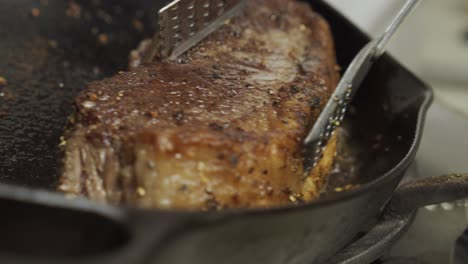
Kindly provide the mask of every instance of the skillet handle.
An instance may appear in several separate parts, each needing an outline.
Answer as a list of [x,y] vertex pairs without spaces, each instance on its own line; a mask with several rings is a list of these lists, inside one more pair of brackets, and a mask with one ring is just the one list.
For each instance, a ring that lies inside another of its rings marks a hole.
[[424,206],[446,202],[450,202],[468,197],[468,174],[451,174],[423,179],[404,184],[397,189],[385,209],[378,223],[368,232],[364,236],[341,251],[326,263],[337,264],[370,263],[381,257],[404,233],[409,226],[415,215],[416,209]]
[[463,199],[468,197],[468,174],[451,174],[440,176],[427,178],[407,183],[399,187],[392,197],[387,207],[387,213],[402,215],[424,206]]

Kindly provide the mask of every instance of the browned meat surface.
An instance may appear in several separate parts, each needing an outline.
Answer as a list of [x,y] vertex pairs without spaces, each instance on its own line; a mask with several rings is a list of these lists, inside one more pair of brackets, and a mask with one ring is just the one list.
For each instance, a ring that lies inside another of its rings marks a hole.
[[102,81],[92,83],[76,98],[76,113],[72,118],[70,127],[65,136],[63,172],[59,189],[73,196],[85,196],[95,200],[114,204],[125,203],[143,207],[197,209],[217,209],[237,207],[266,207],[315,198],[323,186],[335,153],[335,140],[331,141],[320,165],[304,181],[302,142],[330,95],[337,82],[336,66],[333,41],[327,23],[306,5],[290,0],[249,0],[245,13],[231,21],[176,61],[144,65]]

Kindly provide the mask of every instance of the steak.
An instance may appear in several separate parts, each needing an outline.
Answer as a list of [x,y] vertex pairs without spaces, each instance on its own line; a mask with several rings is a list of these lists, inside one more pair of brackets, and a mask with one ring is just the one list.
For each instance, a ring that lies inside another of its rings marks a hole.
[[311,200],[318,196],[326,181],[336,151],[336,138],[330,141],[319,165],[309,172],[304,169],[304,158],[302,142],[329,98],[338,80],[333,39],[327,22],[306,4],[290,0],[249,0],[246,9],[240,16],[226,22],[224,26],[174,61],[156,62],[134,68],[128,72],[121,72],[111,78],[91,83],[75,100],[76,111],[65,134],[63,144],[63,168],[59,189],[71,196],[84,196],[94,200],[114,204],[127,204],[148,208],[171,208],[205,210],[229,208],[269,207]]

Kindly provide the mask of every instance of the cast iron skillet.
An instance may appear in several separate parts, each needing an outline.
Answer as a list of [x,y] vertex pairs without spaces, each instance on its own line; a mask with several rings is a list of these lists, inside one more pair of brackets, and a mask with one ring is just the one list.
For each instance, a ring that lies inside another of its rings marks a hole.
[[[374,248],[380,246],[374,239],[385,234],[394,223],[409,219],[408,214],[419,206],[468,196],[467,177],[447,176],[416,183],[394,191],[413,159],[419,143],[424,116],[432,97],[429,88],[387,55],[380,59],[363,85],[354,103],[354,109],[347,118],[347,136],[345,145],[351,146],[353,158],[358,161],[353,173],[335,175],[330,189],[352,183],[360,186],[349,191],[337,193],[329,191],[319,200],[305,205],[264,210],[234,210],[219,212],[196,212],[145,210],[128,207],[112,207],[94,203],[83,199],[68,200],[53,192],[57,179],[57,146],[71,108],[71,101],[87,82],[109,76],[126,68],[128,52],[151,30],[147,15],[151,14],[147,1],[82,1],[82,8],[70,8],[64,0],[49,0],[47,7],[34,0],[11,0],[0,3],[0,75],[6,77],[9,84],[0,90],[0,181],[0,203],[3,213],[0,219],[0,263],[270,263],[339,263],[354,248],[364,246]],[[339,62],[344,68],[368,38],[336,11],[319,1],[310,1],[311,5],[329,20],[336,40]],[[356,236],[370,220],[380,215],[383,223],[377,225],[363,238],[356,240]],[[333,259],[328,259],[353,240],[354,244]],[[148,26],[141,31],[135,30],[135,18]],[[36,18],[30,16],[32,7],[38,7],[42,13]],[[367,261],[355,255],[353,262]],[[107,35],[109,42],[106,46],[102,43]],[[97,41],[101,32],[101,41]]]

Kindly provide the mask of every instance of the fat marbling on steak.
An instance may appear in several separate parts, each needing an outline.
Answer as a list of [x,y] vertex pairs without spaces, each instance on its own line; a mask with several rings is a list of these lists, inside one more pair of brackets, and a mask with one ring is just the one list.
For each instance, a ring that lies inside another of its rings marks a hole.
[[336,140],[330,140],[323,161],[304,178],[302,142],[331,94],[338,80],[333,42],[328,23],[306,4],[290,0],[255,0],[248,2],[246,10],[175,61],[146,64],[104,80],[91,83],[75,100],[76,111],[66,133],[62,176],[59,189],[73,196],[82,196],[113,204],[127,204],[152,208],[205,209],[268,207],[299,201],[309,201],[318,195],[324,184],[335,154]]

